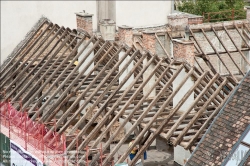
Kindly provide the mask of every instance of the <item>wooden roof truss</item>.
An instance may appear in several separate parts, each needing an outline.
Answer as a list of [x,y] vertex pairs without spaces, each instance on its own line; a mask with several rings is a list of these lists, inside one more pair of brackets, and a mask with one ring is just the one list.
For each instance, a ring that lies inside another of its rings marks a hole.
[[[91,37],[86,33],[62,27],[45,20],[33,35],[1,71],[1,89],[6,91],[2,101],[10,100],[19,111],[27,111],[32,120],[42,122],[50,128],[50,132],[45,135],[45,141],[54,130],[61,134],[66,133],[68,151],[75,150],[78,142],[77,150],[82,152],[87,145],[92,149],[102,143],[105,156],[104,165],[108,165],[113,156],[132,134],[136,134],[136,139],[133,145],[126,150],[117,163],[124,161],[134,146],[139,143],[141,147],[139,153],[130,164],[134,165],[141,155],[158,136],[175,145],[180,145],[187,149],[193,150],[233,89],[236,83],[233,79],[223,78],[219,74],[189,66],[187,63],[175,61],[168,58],[161,58],[148,52],[142,53],[134,48],[129,48],[95,37]],[[188,79],[192,79],[194,83],[177,104],[173,106],[173,100]],[[110,151],[108,150],[111,144],[129,122],[132,126]],[[191,95],[195,98],[182,113],[180,109]],[[99,160],[100,152],[89,153],[92,157],[92,164]],[[79,162],[84,163],[87,153],[82,153],[79,157]],[[180,80],[178,85],[175,84],[178,77],[183,71],[187,74]],[[93,116],[89,119],[82,111],[88,109],[88,112],[93,112]],[[154,77],[154,82],[146,92],[143,91]],[[119,121],[121,125],[111,132],[112,126]],[[90,57],[92,51],[95,55],[85,64],[86,59]],[[154,98],[149,97],[154,89],[156,93]],[[82,60],[78,58],[85,50],[85,54]],[[21,99],[23,107],[15,103]],[[52,147],[56,140],[48,140]],[[133,78],[129,85],[125,85],[132,76]],[[123,79],[118,81],[125,72]],[[83,69],[79,70],[83,63]],[[92,63],[95,67],[90,67]],[[133,68],[128,68],[131,64]],[[55,121],[55,125],[50,124]],[[122,52],[123,56],[118,55]]]

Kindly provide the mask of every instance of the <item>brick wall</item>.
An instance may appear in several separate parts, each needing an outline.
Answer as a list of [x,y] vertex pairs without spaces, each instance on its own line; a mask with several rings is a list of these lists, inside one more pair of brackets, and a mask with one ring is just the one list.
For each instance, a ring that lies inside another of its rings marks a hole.
[[189,25],[194,24],[202,24],[203,22],[203,17],[192,17],[188,18],[188,23]]
[[125,43],[129,46],[131,47],[133,44],[133,31],[132,27],[119,26],[118,29],[118,34],[120,42]]
[[154,32],[150,33],[152,32],[143,32],[142,34],[143,46],[152,53],[155,54],[156,52],[156,39],[155,34]]
[[194,42],[190,41],[186,41],[180,40],[175,39],[174,41],[173,39],[173,50],[174,58],[178,60],[182,60],[180,61],[186,60],[189,64],[193,66],[194,64],[194,55],[195,57],[194,50],[195,50],[194,46]]
[[86,31],[91,35],[93,34],[92,18],[92,16],[86,16],[76,15],[77,27],[78,28],[82,29]]

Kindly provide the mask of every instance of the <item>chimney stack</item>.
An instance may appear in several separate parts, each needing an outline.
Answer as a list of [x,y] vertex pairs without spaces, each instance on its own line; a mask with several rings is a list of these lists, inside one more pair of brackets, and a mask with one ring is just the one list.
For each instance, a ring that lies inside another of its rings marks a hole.
[[173,42],[173,52],[174,58],[176,58],[178,60],[182,61],[186,60],[191,66],[193,66],[195,61],[194,62],[195,55],[194,50],[195,52],[194,43],[195,42],[188,40],[182,40],[174,39],[172,40]]
[[93,33],[93,27],[92,18],[93,14],[85,13],[85,10],[81,11],[83,12],[74,13],[76,14],[77,28],[87,31],[91,36]]
[[156,42],[155,32],[153,31],[143,31],[142,36],[143,44],[146,49],[149,50],[152,54],[156,54],[156,44],[157,40]]
[[188,16],[185,14],[175,13],[177,14],[172,14],[167,16],[168,20],[168,24],[173,28],[177,30],[184,30],[185,28],[188,24]]
[[131,27],[125,25],[121,25],[123,26],[118,26],[118,33],[119,39],[122,43],[126,43],[130,48],[133,44],[133,31],[132,27]]
[[104,19],[99,22],[100,27],[100,31],[102,36],[104,39],[105,40],[113,41],[115,40],[116,26],[115,22],[113,20],[109,19]]

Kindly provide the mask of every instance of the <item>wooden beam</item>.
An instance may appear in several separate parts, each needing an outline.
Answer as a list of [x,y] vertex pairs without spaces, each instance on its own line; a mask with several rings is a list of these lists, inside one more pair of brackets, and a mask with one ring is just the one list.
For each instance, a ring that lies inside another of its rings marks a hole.
[[[143,155],[142,154],[146,149],[152,142],[156,137],[158,135],[159,135],[164,127],[174,115],[174,114],[179,110],[175,108],[163,122],[160,126],[161,127],[158,127],[157,131],[153,133],[153,134],[148,140],[145,144],[139,151],[135,157],[131,162],[130,164],[132,165],[135,164],[136,160],[138,160],[139,155]],[[206,89],[212,85],[219,75],[217,73],[215,76],[210,82],[207,86],[207,87],[203,89],[203,90],[200,94],[195,100],[192,105],[191,105],[187,111],[182,117],[186,116],[184,115],[186,114],[192,110],[196,102],[198,102],[198,101],[206,91]],[[180,118],[167,134],[166,137],[166,139],[169,139],[176,127],[180,125],[177,125],[181,123],[181,119]],[[189,90],[187,94],[191,91],[191,93],[196,86],[197,86],[199,81],[196,81],[196,82],[193,87]],[[205,72],[204,74],[202,78],[205,76]],[[179,105],[181,105],[180,102]],[[162,107],[161,109],[163,109]],[[124,157],[126,156],[122,156]],[[124,159],[126,158],[122,158]],[[185,96],[184,97],[185,99]]]
[[210,45],[216,53],[217,56],[223,64],[224,66],[230,74],[235,81],[238,82],[238,81],[229,69],[225,62],[223,60],[220,56],[220,55],[217,51],[217,50],[206,34],[202,28],[201,30],[202,32],[205,37],[209,43]]
[[[75,99],[72,105],[68,109],[66,113],[65,111],[65,116],[73,110],[79,103],[82,98],[86,97],[87,92],[90,91],[91,87],[95,89],[92,91],[96,90],[97,86],[95,85],[101,76],[103,76],[103,74],[108,65],[100,71],[95,77],[96,78],[92,79],[90,83],[85,87],[83,92]],[[108,50],[102,57],[100,61],[97,62],[94,67],[84,78],[73,90],[74,93],[76,93],[79,89],[86,81],[91,75],[99,66],[99,65],[102,61],[109,53],[109,51],[113,49],[114,47],[114,45],[112,45]],[[41,119],[44,121],[50,121],[60,109],[65,102],[72,96],[68,94],[67,98],[66,96],[62,102],[60,99],[57,101],[61,101],[61,102],[57,104],[56,103],[54,109],[52,106],[51,110],[55,110],[53,114],[47,114],[46,113],[47,117]],[[94,62],[94,61],[98,56],[95,56],[85,67],[82,71],[84,73],[90,65],[90,64]],[[97,55],[102,51],[107,44],[107,43],[103,45],[96,54]],[[93,93],[93,91],[90,95],[90,97]],[[100,80],[99,85],[101,82]],[[106,77],[102,78],[105,79],[105,78]],[[108,63],[109,64],[112,62]]]
[[[32,39],[33,39],[37,32],[43,27],[45,23],[49,23],[47,21],[45,22],[39,26],[37,30],[27,41],[15,54],[12,59],[8,62],[8,64],[2,67],[1,70],[1,75],[0,82],[2,82],[4,78],[6,78],[7,75],[9,75],[9,72],[18,66],[20,62],[27,54],[36,44],[42,37],[53,24],[51,23],[46,27],[44,31],[40,34],[39,35],[37,38],[31,45],[27,46]],[[27,47],[26,46],[28,47],[23,53],[20,51],[24,50],[21,48]],[[18,58],[19,56],[19,59],[18,60],[14,62],[15,59]],[[9,66],[11,65],[12,67]],[[55,25],[54,26],[55,28]]]
[[206,59],[207,55],[206,54],[202,49],[201,45],[200,44],[196,38],[196,37],[191,29],[190,28],[190,33],[191,33],[194,39],[194,40],[198,46],[199,48],[202,52],[204,56],[202,56],[203,59],[207,65],[214,74],[218,73],[217,72],[214,68],[210,61]]
[[[28,74],[27,76],[20,81],[19,80],[20,84],[15,87],[8,95],[8,97],[12,97],[11,96],[16,90],[17,92],[19,87],[20,88],[25,82],[28,78],[29,77],[33,75],[31,74],[34,74],[32,78],[30,78],[29,82],[26,84],[25,84],[23,89],[19,91],[19,95],[15,95],[15,98],[14,96],[13,101],[17,101],[20,96],[30,85],[30,84],[34,83],[37,77],[41,77],[41,74],[45,67],[49,65],[49,64],[55,57],[63,47],[65,47],[66,42],[70,41],[69,40],[69,36],[67,36],[65,40],[61,43],[60,43],[62,39],[67,33],[67,31],[66,30],[58,40],[54,46],[42,59]],[[51,57],[49,57],[47,61],[43,64],[42,63],[51,53],[54,49],[59,43],[61,44],[59,48],[57,48]],[[38,71],[36,73],[35,70],[41,65],[42,65]],[[57,61],[59,59],[58,57]],[[45,71],[48,72],[48,71],[49,70]]]
[[[118,114],[120,115],[116,115],[102,133],[95,142],[94,141],[93,147],[101,140],[104,134],[105,134],[115,121],[119,120],[118,119],[121,115],[126,109],[127,106],[130,105],[131,102],[140,92],[145,84],[147,83],[145,81],[144,83],[140,85],[140,86],[131,97],[127,103],[127,104],[122,107]],[[132,83],[125,91],[122,95],[117,101],[115,104],[113,104],[112,108],[107,111],[109,112],[105,115],[109,116],[117,107],[119,103],[123,99],[126,94],[133,86],[136,82],[138,78],[142,76],[142,75],[150,65],[153,61],[155,58],[156,57],[152,57],[146,65],[147,66],[144,66],[140,73],[136,77],[136,78]],[[110,144],[106,143],[103,148],[105,150],[109,145]],[[103,121],[101,121],[99,125],[98,123],[98,128],[103,126],[102,125]],[[160,63],[155,67],[154,71],[160,66]],[[111,136],[108,142],[110,143],[112,141]],[[154,72],[153,72],[150,74],[154,74]],[[120,127],[122,125],[121,123]],[[142,61],[144,58],[143,56],[143,58]],[[148,79],[149,81],[149,78]]]
[[[9,85],[9,87],[10,87],[15,84],[17,80],[24,75],[25,72],[29,69],[30,69],[31,66],[45,50],[57,36],[58,35],[60,31],[64,29],[65,28],[61,27],[52,38],[53,39],[50,39],[46,45],[40,52],[40,53],[37,54],[29,63],[28,62],[28,61],[34,54],[35,56],[36,51],[38,51],[38,49],[36,49],[30,57],[28,58],[20,65],[18,67],[13,73],[9,74],[10,75],[6,78],[10,78],[12,77],[18,73],[18,76],[12,81],[11,82]],[[50,30],[48,37],[47,35],[45,39],[48,39],[49,38],[49,34],[50,36],[56,28],[57,27],[53,27],[51,31]],[[2,82],[0,87],[2,87],[7,84],[8,79],[6,79],[6,80]],[[7,72],[8,73],[7,71],[5,75],[4,73],[1,77],[1,80],[6,77]],[[23,66],[24,68],[20,73],[20,71]],[[28,65],[24,67],[25,63],[26,64],[29,64]],[[45,43],[45,40],[44,41]],[[7,89],[6,90],[7,92]]]
[[188,124],[178,136],[176,139],[176,141],[174,143],[175,146],[180,143],[185,135],[192,126],[198,119],[207,108],[210,103],[211,103],[213,99],[214,101],[215,96],[218,95],[218,94],[226,83],[227,81],[227,80],[226,78],[223,82],[217,89],[213,94],[206,102],[202,107],[195,115],[192,119]]
[[[218,106],[214,112],[213,110],[213,112],[206,121],[206,122],[202,124],[202,125],[197,132],[189,141],[186,145],[186,146],[183,147],[186,149],[190,149],[194,144],[198,137],[203,133],[210,123],[218,113],[219,112],[221,108],[227,100],[230,95],[226,95],[228,96],[223,100],[225,101],[221,102],[219,108]],[[232,90],[231,94],[233,92]]]
[[241,49],[240,49],[232,38],[231,34],[229,33],[226,27],[224,27],[225,29],[225,31],[232,42],[234,45],[236,49],[237,47],[237,49],[241,56],[248,64],[249,66],[250,64],[250,63],[243,53],[242,53]]
[[[161,107],[151,120],[144,129],[140,133],[137,137],[134,142],[121,157],[117,162],[118,163],[124,160],[125,160],[126,156],[130,153],[133,147],[139,142],[146,132],[154,122],[168,104],[171,102],[173,98],[181,88],[192,73],[193,71],[193,69],[189,71],[189,72],[186,76],[181,82],[178,86],[176,90],[171,95]],[[153,107],[164,91],[171,86],[173,82],[184,67],[184,65],[181,65],[168,82],[161,90],[150,104],[147,108],[136,121],[133,125],[134,126],[128,131],[131,132],[132,132],[134,127],[138,125],[144,118]],[[119,148],[123,142],[120,141],[118,145],[115,147]],[[112,152],[111,153],[112,155]],[[107,159],[108,161],[108,158]],[[104,162],[105,164],[105,161]]]

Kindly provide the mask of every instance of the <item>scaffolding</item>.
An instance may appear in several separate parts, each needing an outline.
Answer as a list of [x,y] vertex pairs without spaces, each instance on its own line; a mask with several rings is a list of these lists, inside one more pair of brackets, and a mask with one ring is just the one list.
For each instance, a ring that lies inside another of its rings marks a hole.
[[[39,123],[36,121],[32,121],[29,117],[27,111],[22,111],[22,101],[19,102],[20,107],[20,111],[17,111],[14,107],[11,102],[7,101],[9,102],[4,102],[0,103],[0,116],[1,132],[20,145],[27,151],[34,155],[45,164],[51,166],[58,166],[79,165],[79,160],[81,152],[78,149],[78,140],[76,143],[76,150],[73,155],[75,156],[73,161],[69,158],[73,156],[71,153],[66,151],[66,134],[60,135],[55,131],[51,134],[49,138],[45,139],[45,135],[49,132],[49,128],[45,126],[49,123]],[[102,150],[102,144],[100,144],[100,148],[92,149],[88,146],[84,149],[83,153],[86,157],[86,160],[82,162],[87,166],[88,166],[91,161],[88,157],[91,153],[96,152],[100,152],[100,159],[97,163],[101,166],[103,165],[102,163],[104,156]],[[56,140],[53,145],[49,144],[52,139]],[[56,120],[54,118],[52,126],[56,125]],[[115,164],[112,162],[112,166]]]
[[[27,151],[35,156],[44,163],[47,161],[52,165],[64,165],[65,161],[64,156],[66,148],[66,142],[65,135],[58,135],[55,131],[49,139],[44,139],[44,135],[50,130],[43,123],[39,123],[31,120],[28,116],[27,112],[22,110],[22,102],[19,102],[21,110],[17,111],[9,101],[0,103],[0,114],[1,132],[20,145]],[[48,146],[49,140],[53,138],[57,140],[56,143],[51,146]],[[30,130],[34,128],[36,130]],[[62,144],[64,146],[58,146]]]

